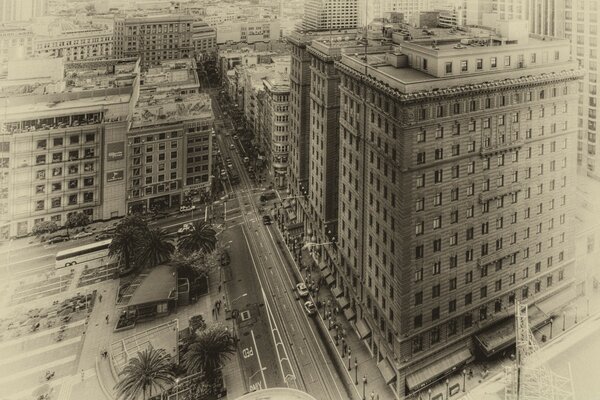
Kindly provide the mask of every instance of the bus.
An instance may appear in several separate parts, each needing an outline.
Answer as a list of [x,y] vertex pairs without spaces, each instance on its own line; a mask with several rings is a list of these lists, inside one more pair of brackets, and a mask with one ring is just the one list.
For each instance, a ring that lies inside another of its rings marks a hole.
[[237,173],[234,169],[231,169],[229,172],[229,176],[230,182],[233,186],[233,184],[238,184],[240,181],[239,175]]
[[94,260],[108,257],[109,247],[113,239],[107,239],[61,251],[56,254],[56,268],[59,269],[85,263]]

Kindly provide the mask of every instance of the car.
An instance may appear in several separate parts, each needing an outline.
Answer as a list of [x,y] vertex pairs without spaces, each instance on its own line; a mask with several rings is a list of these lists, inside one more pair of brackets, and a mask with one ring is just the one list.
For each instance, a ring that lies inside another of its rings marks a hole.
[[230,136],[230,132],[229,131],[225,131],[225,136]]
[[95,240],[98,241],[107,239],[111,238],[111,235],[107,232],[103,232],[101,233],[100,233],[95,236]]
[[303,282],[296,284],[296,289],[298,293],[299,296],[303,298],[307,297],[309,294],[308,290],[306,286]]
[[238,135],[234,135],[233,138],[234,140],[238,140]]
[[233,163],[229,162],[228,164],[227,162],[227,166],[229,169],[233,169]]
[[229,148],[230,146],[230,149],[234,150],[235,148],[235,146],[232,142],[232,144],[230,144]]
[[243,160],[244,163],[248,163],[250,161],[249,158],[250,157],[244,157]]
[[193,231],[193,224],[191,223],[184,223],[182,227],[176,232],[179,234],[184,234],[190,232],[192,229]]
[[231,161],[231,157],[226,157],[225,161],[227,162],[225,163],[230,163]]
[[223,250],[222,254],[221,252],[220,262],[221,266],[225,266],[229,264],[230,264],[230,258],[229,253],[225,250]]
[[74,239],[79,239],[91,236],[93,235],[93,232],[87,232],[83,231],[73,236]]
[[268,215],[264,215],[262,218],[263,224],[266,225],[270,225],[272,222],[271,217]]
[[317,310],[315,304],[311,301],[306,301],[304,304],[304,308],[308,315],[311,316],[315,315]]
[[192,205],[184,205],[180,206],[180,212],[187,212],[192,211],[196,209],[196,206]]
[[222,177],[223,175],[223,177],[227,176],[227,171],[224,169],[222,169],[220,173]]
[[68,241],[70,237],[66,236],[58,236],[50,239],[48,241],[49,244],[53,244]]
[[253,173],[254,172],[254,168],[251,166],[248,167],[248,172],[251,173]]

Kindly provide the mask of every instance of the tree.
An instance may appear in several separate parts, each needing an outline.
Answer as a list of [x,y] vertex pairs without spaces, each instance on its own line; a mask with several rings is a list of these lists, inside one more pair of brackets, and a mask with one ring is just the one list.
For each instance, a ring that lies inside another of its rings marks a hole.
[[56,231],[60,228],[59,227],[54,221],[43,221],[34,225],[32,232],[35,236],[39,236],[46,233],[51,233]]
[[137,356],[131,359],[120,374],[120,379],[115,388],[118,394],[118,399],[131,400],[137,400],[141,394],[144,400],[151,397],[155,391],[161,391],[174,384],[174,377],[172,365],[169,357],[163,349],[156,350],[150,347],[138,353]]
[[208,382],[214,382],[219,376],[222,365],[235,351],[235,341],[230,332],[223,324],[213,324],[203,330],[196,331],[186,351],[183,355],[182,360],[184,366],[189,374],[202,373]]
[[202,315],[196,315],[189,318],[189,329],[191,334],[193,334],[197,331],[206,329],[207,325]]
[[209,225],[202,221],[194,221],[190,232],[181,237],[178,242],[178,246],[179,250],[185,253],[191,253],[195,251],[201,251],[208,253],[214,250],[217,242],[216,231]]
[[87,14],[94,14],[96,13],[96,9],[94,4],[89,4],[85,6],[85,11],[86,9]]
[[140,217],[125,217],[117,226],[113,235],[111,244],[109,246],[109,256],[114,257],[123,262],[125,267],[125,271],[128,272],[132,269],[132,264],[135,260],[138,253],[139,245],[141,239],[148,230],[146,223]]
[[144,265],[149,267],[153,267],[167,262],[171,257],[175,250],[175,247],[171,241],[171,234],[160,228],[152,228],[141,238],[140,245],[136,257],[136,261],[140,266]]
[[82,212],[75,212],[68,214],[67,220],[65,226],[67,229],[67,235],[69,235],[69,229],[80,227],[87,226],[91,221],[88,215],[87,215]]
[[190,254],[182,254],[181,252],[177,251],[170,260],[170,264],[176,268],[179,276],[194,279],[197,277],[203,277],[208,276],[208,274],[216,268],[218,264],[213,261],[211,257],[212,253],[208,254],[209,255],[199,252],[194,252]]

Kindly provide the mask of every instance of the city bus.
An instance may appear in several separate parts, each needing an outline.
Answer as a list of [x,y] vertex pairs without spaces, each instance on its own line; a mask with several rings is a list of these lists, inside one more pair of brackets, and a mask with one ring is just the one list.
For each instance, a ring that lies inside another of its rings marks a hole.
[[108,258],[109,246],[113,239],[107,239],[92,243],[64,250],[58,252],[56,256],[56,268],[59,269],[76,265],[92,261],[93,260],[104,258]]

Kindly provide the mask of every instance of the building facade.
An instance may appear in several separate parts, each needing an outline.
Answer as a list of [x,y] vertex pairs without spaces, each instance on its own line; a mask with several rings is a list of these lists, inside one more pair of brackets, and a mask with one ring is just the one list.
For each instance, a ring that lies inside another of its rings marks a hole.
[[264,90],[264,101],[263,106],[265,109],[261,135],[263,140],[258,142],[262,144],[260,147],[266,156],[270,175],[277,188],[285,188],[287,184],[287,175],[289,151],[289,100],[290,94],[288,68],[282,73],[276,73],[263,80]]
[[112,56],[113,50],[114,37],[112,29],[100,29],[93,28],[89,29],[82,29],[68,32],[64,32],[58,35],[48,36],[35,36],[34,52],[36,56],[59,58],[63,57],[68,61],[86,60],[93,59],[107,58]]
[[9,59],[28,57],[33,55],[34,51],[34,36],[31,30],[20,26],[8,24],[0,27],[0,65],[6,65]]
[[8,22],[29,21],[35,18],[44,16],[48,14],[48,0],[0,0],[0,23]]
[[332,265],[339,303],[356,315],[355,328],[377,360],[383,377],[399,397],[419,391],[451,369],[460,367],[471,359],[476,349],[489,357],[514,342],[513,310],[516,301],[529,303],[533,326],[544,322],[543,303],[562,290],[569,290],[574,281],[573,192],[575,177],[574,143],[578,124],[572,109],[577,93],[577,80],[580,74],[570,57],[568,41],[522,36],[506,29],[497,34],[484,34],[489,45],[455,47],[457,42],[433,46],[431,41],[404,42],[401,48],[369,54],[366,61],[362,55],[345,54],[336,65],[340,72],[340,181],[338,263]]
[[142,67],[159,64],[165,60],[172,60],[192,57],[194,51],[192,27],[194,22],[194,17],[189,15],[175,14],[166,14],[166,15],[128,16],[119,15],[115,17],[114,34],[115,39],[114,52],[116,57],[140,57]]
[[[18,82],[12,83],[10,73],[2,91],[2,113],[5,117],[1,127],[2,182],[0,208],[0,236],[4,238],[27,235],[36,223],[50,219],[62,226],[71,212],[82,212],[94,219],[108,219],[125,215],[123,192],[125,188],[125,141],[130,104],[135,101],[139,65],[134,59],[70,63],[64,71],[64,87],[55,80],[45,81],[47,75],[30,76],[25,88],[22,83],[25,75],[18,76]],[[17,68],[23,74],[36,72],[34,60],[26,60],[27,68]],[[39,60],[49,71],[51,66],[46,60]]]
[[217,44],[225,44],[242,43],[253,44],[259,42],[268,42],[280,40],[280,20],[268,18],[264,19],[256,18],[258,19],[252,19],[231,21],[227,21],[220,24],[216,25],[217,39]]
[[206,22],[200,21],[195,21],[192,26],[193,33],[192,34],[192,41],[195,52],[197,57],[201,55],[213,54],[217,51],[216,36],[216,32],[215,28],[209,26]]
[[492,0],[492,9],[499,14],[501,20],[512,20],[519,19],[529,21],[529,26],[530,32],[545,36],[564,37],[565,29],[565,19],[564,15],[565,9],[565,0]]
[[578,2],[566,1],[565,22],[565,37],[571,41],[572,47],[572,53],[582,68],[586,71],[579,85],[580,94],[578,112],[578,125],[580,129],[577,148],[577,162],[582,174],[586,175],[596,180],[600,180],[600,164],[598,160],[600,155],[597,144],[598,124],[597,120],[598,100],[598,90],[597,86],[598,74],[598,53],[600,38],[600,31],[598,22],[599,12],[599,6],[597,2],[592,0]]
[[353,28],[358,27],[359,17],[358,13],[359,9],[359,0],[306,0],[304,8],[304,17],[302,25],[303,30],[311,31],[334,30]]

